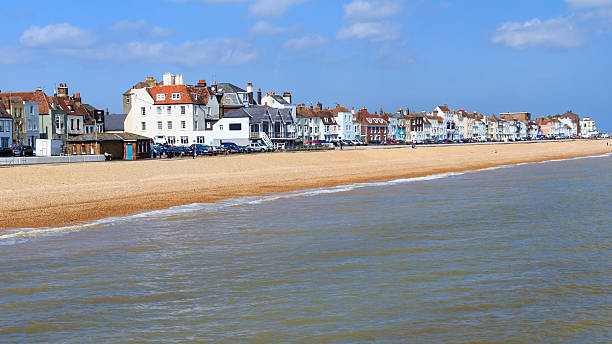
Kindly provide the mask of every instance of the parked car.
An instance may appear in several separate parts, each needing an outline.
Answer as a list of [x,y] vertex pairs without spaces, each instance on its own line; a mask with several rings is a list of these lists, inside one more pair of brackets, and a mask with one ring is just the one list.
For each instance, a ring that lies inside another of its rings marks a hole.
[[185,146],[171,146],[166,149],[165,153],[166,153],[167,157],[177,157],[188,156],[192,154],[190,148]]
[[18,146],[13,149],[13,155],[16,156],[26,157],[30,156],[34,156],[34,152],[32,147],[30,146]]
[[1,149],[0,150],[0,157],[11,157],[13,156],[13,152],[10,148],[6,147]]
[[358,140],[354,139],[356,140],[351,140],[352,145],[358,146],[360,145],[364,145],[362,144],[364,143],[359,140]]
[[352,141],[350,140],[345,139],[341,140],[343,145],[345,145],[349,146],[354,145]]
[[225,142],[221,144],[228,152],[233,153],[246,153],[250,152],[250,148],[249,148],[245,146],[240,146],[232,142]]
[[213,147],[201,144],[195,144],[190,146],[191,150],[195,149],[197,155],[203,155],[212,156],[216,154]]
[[271,148],[266,145],[256,142],[250,144],[250,149],[255,152],[267,152],[272,150]]

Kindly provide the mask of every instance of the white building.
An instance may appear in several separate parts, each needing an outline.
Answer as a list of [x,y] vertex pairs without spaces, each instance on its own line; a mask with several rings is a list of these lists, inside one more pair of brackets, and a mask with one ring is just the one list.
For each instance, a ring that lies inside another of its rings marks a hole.
[[[163,142],[173,145],[187,145],[206,142],[206,131],[213,130],[213,124],[218,118],[210,115],[207,105],[209,94],[207,87],[184,85],[182,75],[174,75],[166,73],[161,84],[150,86],[144,83],[140,83],[124,94],[124,106],[128,110],[124,125],[125,131],[152,138],[157,142]],[[126,100],[129,106],[125,106]]]
[[[260,105],[266,106],[279,109],[291,109],[291,113],[295,122],[296,119],[297,111],[297,106],[292,103],[292,96],[290,92],[284,92],[282,97],[274,92],[268,92],[261,100]],[[249,83],[247,86],[247,92],[253,93],[252,84]]]
[[360,139],[361,126],[358,122],[355,115],[352,111],[344,111],[347,109],[343,109],[338,111],[335,118],[338,126],[339,130],[338,136],[342,139],[347,140],[356,140]]
[[434,116],[443,118],[445,129],[445,138],[451,140],[457,139],[459,135],[458,134],[457,123],[455,123],[455,116],[456,112],[449,109],[447,105],[439,106],[434,109],[433,114]]
[[580,128],[581,136],[585,138],[589,138],[598,136],[599,134],[595,124],[595,121],[593,121],[588,117],[584,117],[580,122]]

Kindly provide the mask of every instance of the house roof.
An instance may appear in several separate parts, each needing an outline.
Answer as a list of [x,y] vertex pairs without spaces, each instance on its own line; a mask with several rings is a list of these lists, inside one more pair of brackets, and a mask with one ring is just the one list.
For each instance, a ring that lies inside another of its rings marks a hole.
[[272,94],[274,95],[270,95],[274,100],[283,105],[289,105],[289,102],[288,102],[281,96],[277,94]]
[[49,97],[42,91],[38,90],[37,91],[31,92],[0,93],[0,97],[5,98],[19,98],[23,100],[23,101],[34,102],[38,103],[39,107],[39,114],[50,114],[51,106],[49,101]]
[[93,133],[85,134],[74,137],[67,140],[69,142],[88,142],[95,141],[93,142],[116,141],[123,141],[146,140],[150,140],[150,138],[140,135],[132,133],[126,132],[105,132],[103,133]]
[[438,106],[438,108],[439,108],[444,112],[451,112],[451,109],[450,111],[447,105],[442,105],[444,106]]
[[8,112],[3,102],[0,102],[0,118],[7,118],[11,119],[12,117]]
[[247,92],[243,89],[230,83],[221,83],[217,84],[217,92],[220,93],[243,93]]
[[[203,105],[207,104],[210,95],[208,91],[205,87],[198,87],[186,85],[159,85],[148,88],[147,90],[153,100],[155,105],[182,104],[199,104]],[[165,100],[158,100],[158,94],[165,94]],[[180,98],[174,100],[172,95],[177,93],[180,94]]]

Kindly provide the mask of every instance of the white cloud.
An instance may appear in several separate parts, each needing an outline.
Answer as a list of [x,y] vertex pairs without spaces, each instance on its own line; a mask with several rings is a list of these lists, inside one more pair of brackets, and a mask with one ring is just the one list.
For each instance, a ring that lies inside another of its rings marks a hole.
[[84,47],[89,46],[94,43],[97,39],[93,34],[86,30],[72,26],[67,23],[48,25],[44,27],[32,26],[23,33],[20,38],[20,43],[25,46],[32,47],[43,47],[47,46],[62,47]]
[[255,15],[261,17],[278,17],[283,16],[288,9],[293,6],[301,4],[306,2],[308,0],[256,0],[249,6],[249,10]]
[[54,51],[59,55],[83,59],[121,63],[135,62],[142,63],[169,63],[189,67],[196,67],[202,65],[240,65],[249,63],[257,58],[257,53],[254,47],[247,42],[241,40],[224,38],[208,39],[189,41],[176,44],[170,43],[151,43],[141,42],[115,43],[89,49],[65,49]]
[[512,49],[526,49],[540,47],[566,48],[564,49],[579,47],[584,43],[584,36],[582,31],[571,21],[567,18],[555,18],[543,21],[537,18],[524,23],[512,22],[505,23],[494,32],[491,41],[496,44],[501,44]]
[[344,6],[344,15],[346,20],[367,20],[388,18],[397,14],[401,11],[403,6],[401,2],[396,0],[356,0]]
[[389,22],[358,22],[341,28],[336,36],[339,39],[367,39],[373,41],[382,41],[399,39],[401,26],[397,24]]
[[164,37],[169,36],[171,32],[167,29],[159,26],[154,26],[150,27],[145,20],[134,21],[124,20],[115,23],[108,28],[112,36],[116,38],[132,37],[145,38]]
[[565,0],[566,4],[572,8],[576,9],[587,8],[610,7],[612,7],[612,0]]
[[250,2],[249,8],[250,12],[255,15],[261,17],[282,17],[290,7],[307,2],[309,0],[167,0],[167,1],[179,3],[188,2],[198,2],[206,4],[221,4]]
[[323,46],[328,42],[326,38],[320,35],[309,35],[301,37],[290,39],[285,42],[283,46],[286,50],[297,52],[298,51],[303,51],[316,48],[319,48]]
[[291,27],[275,26],[266,21],[259,21],[253,25],[249,30],[252,33],[266,35],[276,35],[290,32],[295,31],[296,27]]

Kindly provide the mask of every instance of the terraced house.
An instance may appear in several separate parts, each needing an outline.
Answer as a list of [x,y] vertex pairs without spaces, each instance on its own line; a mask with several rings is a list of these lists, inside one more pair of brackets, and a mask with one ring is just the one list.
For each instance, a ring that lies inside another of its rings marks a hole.
[[357,117],[360,121],[361,127],[361,140],[367,143],[378,143],[382,141],[386,141],[388,137],[388,124],[387,120],[383,117],[378,115],[378,113],[372,114],[369,113],[365,107],[364,109],[357,111]]
[[0,102],[0,148],[4,148],[9,147],[12,142],[13,133],[12,126],[12,116],[8,112],[5,107],[3,102]]

